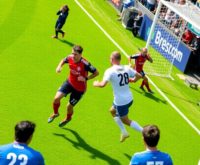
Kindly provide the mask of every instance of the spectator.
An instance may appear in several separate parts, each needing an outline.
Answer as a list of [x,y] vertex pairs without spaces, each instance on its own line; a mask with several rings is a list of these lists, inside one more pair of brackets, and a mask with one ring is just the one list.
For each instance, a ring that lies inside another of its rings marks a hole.
[[138,34],[138,32],[142,23],[143,17],[143,15],[141,11],[138,11],[138,15],[135,17],[134,21],[134,25],[132,31],[133,35],[136,37]]
[[142,136],[143,134],[143,139],[146,150],[147,151],[139,152],[135,153],[131,159],[130,164],[131,165],[152,165],[160,164],[165,165],[173,165],[172,159],[171,158],[169,154],[162,152],[157,149],[157,145],[160,137],[160,132],[159,128],[155,125],[148,125],[144,127],[143,126]]
[[192,66],[193,66],[195,70],[199,70],[200,68],[200,36],[196,36],[192,41],[190,45],[188,46],[190,47],[192,51],[190,59],[192,61],[190,62]]
[[120,21],[122,20],[126,12],[129,7],[134,6],[134,0],[124,0],[123,3],[121,12],[119,16],[121,16],[117,19]]
[[57,16],[58,14],[59,16],[56,23],[55,28],[55,35],[51,37],[53,38],[57,38],[56,39],[58,38],[58,33],[61,33],[63,38],[65,34],[65,33],[62,29],[62,28],[66,21],[68,15],[69,9],[67,5],[62,6],[61,9],[57,12]]
[[157,1],[155,0],[147,0],[146,3],[146,7],[152,12],[153,12],[156,6]]
[[18,123],[17,123],[15,127],[15,142],[13,143],[1,146],[0,147],[0,164],[3,165],[13,164],[28,165],[44,165],[44,160],[42,155],[37,151],[29,147],[28,146],[32,139],[35,128],[35,124],[29,121],[22,121]]

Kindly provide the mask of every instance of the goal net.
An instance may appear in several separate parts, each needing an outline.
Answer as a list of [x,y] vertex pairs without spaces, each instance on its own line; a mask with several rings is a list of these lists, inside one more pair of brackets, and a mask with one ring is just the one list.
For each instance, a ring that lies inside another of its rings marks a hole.
[[[185,67],[187,63],[190,53],[190,51],[185,51],[188,49],[186,44],[181,41],[182,37],[186,30],[189,24],[193,26],[198,29],[200,28],[200,12],[199,8],[188,2],[187,3],[183,0],[179,0],[179,3],[160,0],[159,4],[150,29],[149,34],[146,45],[153,59],[153,63],[145,63],[145,70],[148,74],[152,75],[156,75],[166,77],[171,77],[171,74],[173,66],[174,65],[180,70],[184,72]],[[186,61],[184,65],[181,63],[183,59]]]

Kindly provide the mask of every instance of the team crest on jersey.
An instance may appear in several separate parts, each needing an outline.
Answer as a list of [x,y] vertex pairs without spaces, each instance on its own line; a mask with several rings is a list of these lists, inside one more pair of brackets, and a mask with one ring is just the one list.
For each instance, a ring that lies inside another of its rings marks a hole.
[[78,73],[79,72],[81,71],[81,67],[78,66],[77,69]]

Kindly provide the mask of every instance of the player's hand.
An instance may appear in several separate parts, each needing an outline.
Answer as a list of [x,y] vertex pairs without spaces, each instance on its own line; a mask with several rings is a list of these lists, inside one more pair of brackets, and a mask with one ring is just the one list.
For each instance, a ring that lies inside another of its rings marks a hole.
[[94,87],[98,87],[99,85],[99,81],[94,81],[93,84]]
[[57,67],[56,69],[56,73],[60,73],[62,69],[61,67]]
[[86,78],[82,76],[78,76],[77,80],[80,81],[85,82],[86,80]]

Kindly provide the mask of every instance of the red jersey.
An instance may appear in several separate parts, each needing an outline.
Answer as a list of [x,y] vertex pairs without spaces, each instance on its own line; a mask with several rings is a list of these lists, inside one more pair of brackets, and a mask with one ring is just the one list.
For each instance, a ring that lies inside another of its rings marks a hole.
[[131,59],[135,59],[135,69],[139,74],[142,70],[143,72],[143,67],[146,60],[149,60],[149,56],[147,55],[145,55],[145,56],[140,53],[141,54],[138,54],[130,56]]
[[91,65],[86,59],[82,58],[81,57],[80,61],[75,63],[73,57],[73,55],[70,55],[64,59],[65,63],[68,63],[69,65],[70,73],[68,79],[69,83],[77,90],[81,92],[84,92],[86,89],[87,85],[87,81],[83,82],[84,81],[78,81],[78,77],[81,76],[83,76],[85,79],[88,75],[88,72],[94,73],[96,70],[96,68]]

